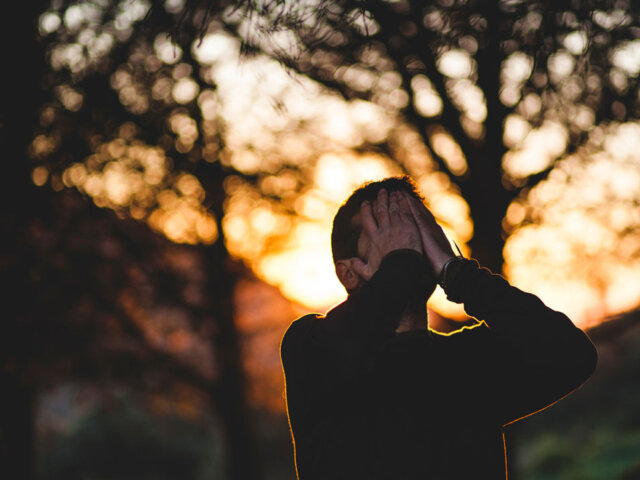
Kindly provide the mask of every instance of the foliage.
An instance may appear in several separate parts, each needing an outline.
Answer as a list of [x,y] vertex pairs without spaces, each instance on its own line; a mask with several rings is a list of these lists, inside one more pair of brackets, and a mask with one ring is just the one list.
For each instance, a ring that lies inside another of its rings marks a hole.
[[629,479],[637,477],[638,469],[637,453],[640,446],[640,412],[638,408],[640,393],[636,379],[640,373],[640,357],[637,353],[640,334],[637,310],[592,330],[591,335],[599,351],[599,364],[592,378],[576,392],[549,409],[510,427],[509,434],[515,437],[517,470],[522,478],[541,479],[548,478],[567,479]]
[[115,395],[105,390],[101,392],[110,401],[101,401],[85,414],[73,419],[72,425],[65,434],[50,432],[40,440],[39,478],[44,480],[68,478],[169,479],[179,478],[192,479],[202,479],[221,474],[222,469],[220,464],[221,446],[216,444],[211,421],[201,421],[198,425],[179,417],[151,415],[147,409],[141,409],[131,396],[122,393]]

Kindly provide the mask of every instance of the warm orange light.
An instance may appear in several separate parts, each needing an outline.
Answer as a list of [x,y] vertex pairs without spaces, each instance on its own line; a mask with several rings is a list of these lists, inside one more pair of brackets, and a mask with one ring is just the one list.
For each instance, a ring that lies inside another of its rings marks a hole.
[[[599,322],[605,317],[637,306],[640,298],[640,260],[637,253],[640,249],[640,236],[637,229],[640,224],[640,210],[636,204],[640,194],[640,170],[637,165],[636,157],[640,147],[640,124],[631,122],[624,124],[613,124],[594,128],[584,150],[561,160],[547,180],[532,189],[526,200],[520,200],[509,207],[506,218],[507,228],[514,232],[507,240],[504,251],[505,261],[505,273],[514,284],[538,295],[550,306],[566,313],[580,326],[589,326]],[[520,225],[527,218],[536,220],[534,224]]]
[[34,168],[32,172],[32,180],[34,184],[38,186],[42,186],[46,183],[49,176],[48,169],[44,166],[39,166]]
[[[321,155],[317,162],[312,185],[293,202],[298,217],[291,217],[279,211],[280,205],[270,203],[260,197],[259,193],[247,187],[234,186],[223,222],[228,248],[233,254],[248,260],[261,278],[278,287],[288,298],[320,313],[346,298],[346,291],[336,277],[330,248],[330,233],[333,217],[339,206],[356,187],[369,180],[377,180],[400,173],[387,158],[376,155],[356,155],[347,153]],[[428,205],[444,225],[446,233],[465,250],[465,242],[469,240],[473,231],[467,204],[454,192],[446,178],[433,172],[426,172],[415,179],[427,198]],[[462,306],[447,301],[443,293],[438,289],[428,305],[449,318],[465,318]],[[269,189],[278,189],[281,182],[275,176],[263,184]],[[281,181],[288,182],[286,176]]]
[[317,225],[305,224],[299,226],[293,233],[288,247],[281,252],[267,256],[257,261],[257,270],[259,275],[278,286],[285,296],[311,308],[323,311],[330,306],[343,300],[346,296],[346,292],[336,277],[331,256],[329,240],[329,230],[326,225]]
[[[99,146],[96,153],[82,163],[74,163],[64,171],[62,177],[64,184],[69,187],[74,186],[91,196],[97,205],[117,209],[127,209],[135,219],[145,219],[152,228],[163,233],[171,240],[178,243],[214,243],[218,237],[218,229],[214,218],[203,206],[205,192],[195,176],[184,173],[173,176],[167,169],[167,160],[162,149],[145,145],[138,141],[126,139],[132,135],[131,125],[127,124],[121,130],[122,136]],[[176,125],[176,130],[186,136],[192,135],[190,118],[177,113],[172,118]],[[39,171],[34,174],[34,183],[46,181],[44,174]]]
[[433,148],[436,153],[445,160],[450,170],[456,175],[461,175],[465,173],[467,169],[467,164],[463,153],[460,147],[451,136],[442,127],[433,127],[429,133]]
[[531,129],[526,121],[521,117],[513,115],[508,117],[505,126],[504,138],[507,145],[518,148],[510,151],[503,157],[503,167],[508,175],[516,180],[541,171],[550,165],[564,153],[569,139],[569,133],[564,125],[554,121],[545,121],[539,128]]

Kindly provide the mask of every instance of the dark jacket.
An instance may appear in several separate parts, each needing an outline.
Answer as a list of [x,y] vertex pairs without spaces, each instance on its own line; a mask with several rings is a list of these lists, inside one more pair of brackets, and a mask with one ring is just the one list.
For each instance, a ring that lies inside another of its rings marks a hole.
[[294,443],[297,472],[300,480],[505,479],[506,469],[503,426],[547,407],[582,384],[594,371],[597,354],[591,342],[566,316],[545,306],[539,298],[509,285],[502,277],[490,273],[472,260],[458,262],[447,283],[447,296],[463,305],[468,314],[483,322],[447,335],[428,330],[394,333],[407,300],[421,285],[425,268],[422,257],[415,252],[399,251],[386,256],[375,275],[355,294],[323,316],[310,314],[293,322],[282,339],[281,354],[285,375],[287,407]]

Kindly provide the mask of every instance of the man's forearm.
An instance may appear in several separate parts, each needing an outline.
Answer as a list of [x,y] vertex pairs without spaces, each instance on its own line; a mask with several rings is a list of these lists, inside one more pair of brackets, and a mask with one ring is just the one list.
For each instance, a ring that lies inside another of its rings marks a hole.
[[464,304],[465,311],[470,315],[480,320],[484,320],[498,336],[521,351],[527,360],[536,364],[557,365],[557,361],[582,364],[591,364],[595,357],[595,349],[586,335],[580,330],[562,313],[550,309],[537,296],[522,291],[508,284],[506,280],[484,268],[480,268],[476,261],[465,259],[450,265],[445,291],[449,299],[455,302]]
[[486,322],[491,333],[492,348],[482,353],[488,357],[475,359],[483,366],[492,389],[487,394],[492,399],[491,406],[505,425],[543,409],[578,387],[587,380],[595,368],[597,357],[595,348],[586,335],[572,324],[566,315],[548,308],[539,298],[509,285],[505,279],[482,268],[473,260],[464,260],[455,262],[445,291],[451,300],[463,304],[468,314]]

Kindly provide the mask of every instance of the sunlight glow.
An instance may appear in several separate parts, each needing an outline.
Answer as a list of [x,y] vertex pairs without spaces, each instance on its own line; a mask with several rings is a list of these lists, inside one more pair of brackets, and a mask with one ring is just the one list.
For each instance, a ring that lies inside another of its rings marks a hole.
[[180,78],[174,85],[172,91],[172,95],[175,101],[180,104],[186,104],[192,101],[196,97],[199,92],[199,87],[197,83],[190,78]]
[[319,158],[316,168],[315,182],[322,191],[330,198],[337,202],[341,199],[346,199],[355,188],[366,181],[378,180],[391,174],[391,166],[382,159],[371,156],[364,157],[357,160],[354,158],[347,159],[334,154],[326,154]]
[[[240,188],[230,197],[223,223],[228,248],[233,254],[250,259],[259,275],[270,283],[276,285],[289,298],[315,309],[324,309],[344,299],[346,294],[335,274],[331,256],[330,233],[332,218],[338,207],[355,188],[367,181],[380,179],[399,172],[383,157],[372,155],[356,156],[350,153],[338,154],[324,154],[319,158],[315,169],[314,188],[310,188],[295,201],[295,208],[301,217],[294,218],[278,213],[273,206],[258,198],[251,190]],[[270,244],[277,239],[276,245]]]
[[429,130],[430,139],[434,152],[445,160],[446,164],[454,175],[463,175],[467,170],[467,162],[461,149],[457,142],[452,138],[450,134],[441,127],[434,127]]
[[40,17],[39,22],[40,33],[44,35],[52,33],[56,31],[60,26],[62,22],[59,15],[53,12],[47,12]]
[[450,91],[451,98],[455,105],[463,112],[465,117],[476,123],[480,123],[485,121],[487,113],[486,104],[486,100],[482,91],[475,83],[468,79],[455,79],[447,81],[447,86]]
[[202,204],[204,200],[204,191],[198,180],[194,176],[184,173],[171,176],[167,170],[167,160],[162,149],[145,145],[138,141],[128,139],[133,131],[131,124],[126,124],[120,129],[123,136],[98,146],[96,153],[90,156],[82,163],[75,163],[66,168],[62,177],[64,184],[68,187],[74,186],[92,197],[98,206],[127,211],[132,217],[140,220],[145,219],[152,228],[162,233],[175,243],[214,243],[219,235],[215,219],[206,210]]
[[515,145],[516,140],[520,140],[520,149],[508,151],[503,158],[503,167],[508,175],[515,179],[525,177],[543,170],[550,165],[565,151],[568,140],[568,132],[565,126],[557,122],[547,120],[538,128],[529,131],[523,139],[519,138],[527,128],[515,117],[508,117],[505,132],[506,140]]
[[458,49],[454,49],[444,52],[438,59],[438,69],[445,75],[452,78],[468,78],[475,69],[475,62],[466,50]]
[[566,35],[563,42],[565,47],[570,52],[575,55],[581,55],[585,50],[588,44],[587,34],[583,31],[575,31]]
[[616,26],[628,24],[631,20],[631,18],[625,10],[621,9],[609,10],[611,11],[595,10],[592,13],[592,18],[594,22],[606,29],[609,30]]
[[442,100],[438,95],[430,80],[424,75],[420,74],[413,77],[411,81],[411,85],[414,92],[414,106],[417,112],[421,115],[427,117],[435,116],[441,113],[443,106]]
[[533,58],[522,52],[516,51],[510,55],[503,61],[500,75],[502,82],[502,88],[500,92],[500,99],[502,103],[508,106],[513,106],[518,102],[523,84],[529,77],[533,69]]
[[640,72],[640,39],[635,39],[635,40],[624,42],[617,48],[615,50],[612,55],[611,60],[613,64],[622,70],[628,75],[635,78]]
[[576,62],[575,58],[567,52],[560,50],[550,56],[547,62],[548,66],[549,78],[556,83],[570,75],[574,70]]
[[[640,196],[640,171],[637,165],[637,153],[640,149],[640,123],[611,124],[593,129],[584,150],[560,160],[546,181],[540,183],[529,193],[526,204],[519,203],[511,206],[507,213],[507,221],[514,230],[505,245],[505,273],[517,286],[537,294],[550,306],[567,313],[580,325],[586,326],[599,322],[602,318],[637,306],[640,298],[640,210],[636,201]],[[527,219],[534,220],[534,224],[518,225]]]
[[[330,232],[333,216],[341,203],[364,181],[376,180],[401,173],[386,157],[368,154],[360,156],[345,152],[324,154],[317,160],[313,180],[308,188],[293,202],[297,217],[283,213],[281,203],[270,203],[247,186],[235,186],[230,192],[223,224],[228,249],[233,254],[248,260],[260,277],[279,288],[287,297],[316,311],[322,311],[346,298],[346,292],[335,275],[330,246]],[[425,192],[429,206],[442,223],[448,236],[453,239],[465,250],[465,242],[473,235],[467,204],[451,190],[447,177],[427,172],[416,178],[421,189]],[[452,318],[464,318],[464,312],[461,306],[448,301],[442,292],[437,292],[428,303],[430,307]],[[292,178],[272,176],[262,186],[270,191],[282,193]]]
[[293,230],[288,246],[279,253],[267,256],[258,261],[257,272],[279,287],[285,296],[299,301],[303,300],[304,304],[314,308],[323,309],[343,300],[346,296],[345,290],[336,277],[331,256],[330,243],[330,224],[313,224],[308,223],[299,225]]
[[48,169],[44,166],[39,166],[34,168],[32,172],[32,179],[33,183],[37,186],[42,186],[46,183],[49,176]]
[[512,148],[517,147],[527,136],[531,129],[531,125],[522,117],[516,114],[511,114],[506,117],[504,128],[503,140],[506,146]]
[[182,57],[182,49],[177,45],[172,44],[167,34],[160,34],[155,38],[154,45],[154,49],[157,56],[159,58],[165,63],[171,65],[177,63]]
[[519,83],[525,81],[530,76],[533,66],[533,59],[529,56],[522,52],[517,51],[507,57],[504,61],[502,66],[501,75],[504,81],[512,83]]
[[192,50],[195,57],[199,63],[206,65],[210,65],[220,61],[236,61],[240,45],[237,39],[232,36],[216,32],[218,33],[206,35],[201,41],[194,42]]

